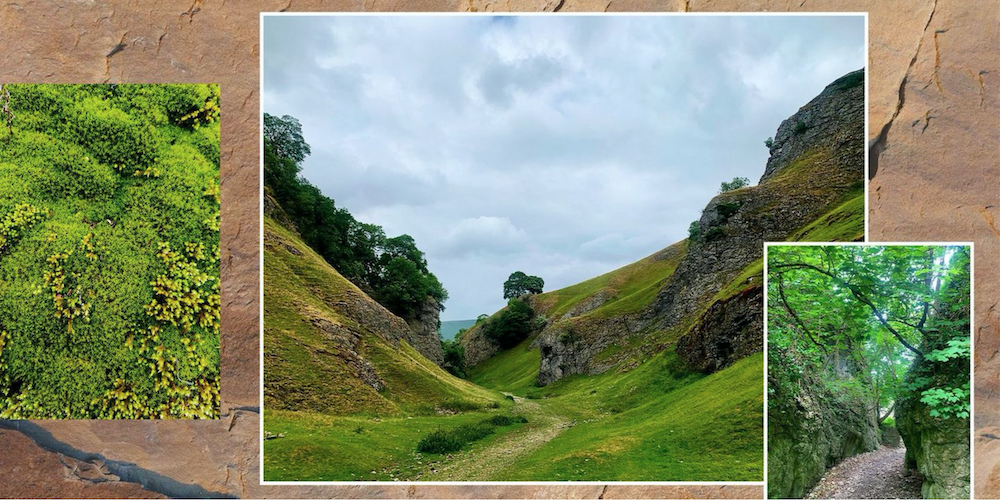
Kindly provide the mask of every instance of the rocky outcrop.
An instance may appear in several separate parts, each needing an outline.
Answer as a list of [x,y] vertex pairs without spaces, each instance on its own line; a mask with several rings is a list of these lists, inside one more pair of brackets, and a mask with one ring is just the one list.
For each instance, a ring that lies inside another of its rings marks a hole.
[[[761,320],[739,313],[753,310],[760,311],[760,295],[742,294],[721,304],[712,304],[713,297],[751,264],[762,257],[764,241],[782,241],[827,212],[850,191],[864,184],[864,72],[859,70],[848,74],[827,86],[822,92],[779,126],[767,165],[758,185],[722,193],[710,201],[699,220],[701,235],[690,240],[685,254],[671,277],[666,281],[649,308],[636,317],[623,317],[615,320],[581,323],[571,345],[563,342],[561,331],[543,332],[537,342],[543,353],[538,383],[547,383],[573,373],[592,373],[601,367],[592,358],[625,333],[663,331],[691,321],[695,326],[678,344],[681,353],[692,368],[705,371],[717,370],[763,347]],[[581,302],[578,306],[586,310],[593,304]],[[694,314],[702,319],[692,321]]]
[[699,319],[689,333],[680,339],[677,344],[677,351],[687,362],[690,367],[708,373],[720,370],[729,366],[737,360],[759,351],[763,343],[763,289],[759,282],[754,286],[748,287],[731,297],[713,303]]
[[464,350],[466,367],[470,368],[474,367],[493,356],[497,354],[500,350],[499,346],[485,337],[482,328],[482,323],[478,323],[464,332],[459,340],[462,345]]
[[930,416],[930,408],[915,398],[903,402],[897,412],[897,427],[906,447],[906,466],[920,472],[924,479],[922,486],[922,497],[930,499],[947,499],[970,498],[970,469],[969,420],[958,418],[942,419]]
[[570,374],[594,374],[603,372],[614,364],[611,360],[600,361],[596,357],[616,340],[627,338],[640,328],[643,322],[638,315],[623,315],[609,318],[573,318],[551,324],[540,333],[532,345],[540,348],[541,360],[537,381],[538,385],[546,385]]
[[320,316],[316,316],[308,319],[312,326],[324,334],[330,342],[335,353],[355,376],[376,391],[380,391],[385,387],[385,383],[378,375],[373,365],[360,354],[362,346],[362,335],[358,332],[350,329]]
[[[807,372],[793,377],[788,374],[802,363],[794,358],[796,353],[787,349],[771,346],[769,350],[768,383],[769,397],[768,420],[768,473],[767,494],[768,498],[802,498],[821,478],[828,468],[851,456],[876,449],[881,444],[876,412],[862,409],[877,407],[869,395],[834,395],[824,382],[824,377],[836,377],[835,373],[823,375]],[[866,372],[859,366],[853,374],[843,375],[864,377]]]
[[765,171],[758,185],[723,193],[715,197],[704,210],[700,219],[701,237],[692,242],[687,253],[668,284],[660,292],[650,312],[666,324],[674,324],[686,315],[705,307],[705,302],[747,265],[762,257],[764,241],[781,241],[826,212],[849,191],[864,183],[864,85],[846,85],[843,80],[856,81],[856,71],[836,81],[779,126]]
[[440,366],[444,362],[444,357],[441,342],[439,335],[441,306],[436,300],[428,296],[421,308],[414,317],[407,318],[407,323],[410,329],[408,341],[418,352]]
[[[908,467],[918,470],[923,475],[922,498],[969,498],[971,489],[970,460],[970,421],[968,414],[960,415],[961,408],[951,412],[930,406],[924,399],[922,390],[911,392],[900,400],[896,413],[896,425],[906,447],[906,462]],[[924,338],[919,349],[925,353],[947,348],[949,339],[961,339],[971,331],[969,305],[953,304],[944,301],[936,304],[928,320],[930,327],[924,330]],[[927,383],[919,380],[931,380],[930,386],[938,388],[970,387],[969,358],[960,356],[951,359],[934,361],[923,357],[917,357],[906,374],[907,383],[919,386]],[[966,280],[945,281],[945,287],[956,291],[961,296],[969,293],[970,282]],[[941,402],[945,407],[953,403]],[[942,289],[942,297],[948,292]]]

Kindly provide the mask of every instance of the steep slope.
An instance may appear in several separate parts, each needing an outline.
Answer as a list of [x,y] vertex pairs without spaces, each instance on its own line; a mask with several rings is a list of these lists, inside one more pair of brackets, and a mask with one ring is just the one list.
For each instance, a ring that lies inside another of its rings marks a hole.
[[[770,158],[758,185],[721,193],[708,203],[699,221],[700,234],[669,247],[645,259],[602,276],[563,289],[528,298],[537,313],[546,319],[545,326],[512,354],[503,352],[484,338],[480,328],[469,329],[462,339],[473,380],[500,379],[476,366],[487,362],[490,366],[524,365],[528,345],[537,348],[540,357],[536,382],[542,386],[573,374],[598,374],[615,367],[628,370],[656,352],[675,348],[689,368],[710,373],[724,368],[762,348],[762,258],[764,241],[846,241],[863,239],[864,73],[860,70],[841,77],[780,125],[770,148]],[[497,354],[504,362],[486,361]]]
[[343,277],[285,227],[266,216],[265,221],[265,333],[264,337],[265,407],[269,409],[318,412],[332,415],[426,413],[444,407],[481,407],[501,399],[499,395],[448,374],[412,346],[414,331],[402,320],[388,311]]

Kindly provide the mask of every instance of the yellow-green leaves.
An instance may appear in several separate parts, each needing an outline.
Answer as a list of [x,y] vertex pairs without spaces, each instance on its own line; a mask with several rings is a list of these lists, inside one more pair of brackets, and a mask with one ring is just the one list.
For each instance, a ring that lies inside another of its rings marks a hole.
[[199,268],[199,263],[207,264],[203,244],[188,243],[183,254],[172,251],[168,243],[160,242],[158,257],[167,265],[166,274],[161,275],[152,283],[156,298],[146,306],[147,313],[158,320],[178,326],[185,332],[190,330],[196,325],[211,331],[218,330],[220,298],[218,280]]
[[0,254],[2,254],[7,248],[18,240],[26,229],[32,225],[43,220],[46,216],[47,212],[32,205],[24,203],[17,205],[13,211],[0,218]]

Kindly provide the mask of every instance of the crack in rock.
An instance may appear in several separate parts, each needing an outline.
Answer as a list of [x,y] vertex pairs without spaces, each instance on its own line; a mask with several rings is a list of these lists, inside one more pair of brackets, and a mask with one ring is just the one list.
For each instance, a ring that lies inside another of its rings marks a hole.
[[905,102],[905,91],[909,78],[918,58],[925,37],[933,19],[937,6],[937,0],[934,0],[930,14],[921,33],[920,40],[906,71],[899,85],[897,106],[889,120],[884,124],[877,137],[870,142],[869,149],[869,180],[872,180],[876,176],[879,165],[879,160],[882,153],[887,147],[886,141],[888,133],[899,114]]
[[57,439],[47,430],[34,422],[19,420],[0,420],[0,428],[16,431],[26,436],[42,449],[69,457],[91,465],[98,472],[119,477],[122,482],[135,483],[150,491],[174,498],[237,498],[232,494],[208,490],[200,485],[184,483],[162,474],[125,461],[109,460],[101,454],[78,449]]

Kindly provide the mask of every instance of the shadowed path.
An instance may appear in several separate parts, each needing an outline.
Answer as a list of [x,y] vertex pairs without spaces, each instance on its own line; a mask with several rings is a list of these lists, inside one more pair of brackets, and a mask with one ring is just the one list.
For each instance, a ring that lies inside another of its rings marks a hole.
[[828,471],[806,497],[812,499],[829,498],[878,499],[921,499],[921,476],[915,471],[907,470],[904,465],[905,447],[896,448],[882,447],[874,451],[850,457]]

